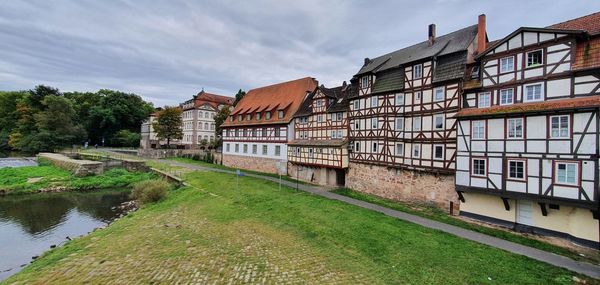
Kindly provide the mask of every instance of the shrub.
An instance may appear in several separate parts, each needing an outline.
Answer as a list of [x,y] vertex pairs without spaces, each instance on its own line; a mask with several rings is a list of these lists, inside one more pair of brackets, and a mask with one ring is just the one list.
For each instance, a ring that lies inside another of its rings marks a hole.
[[172,187],[169,183],[163,180],[145,180],[137,183],[133,185],[133,190],[130,196],[141,204],[146,204],[156,202],[166,197],[168,190]]

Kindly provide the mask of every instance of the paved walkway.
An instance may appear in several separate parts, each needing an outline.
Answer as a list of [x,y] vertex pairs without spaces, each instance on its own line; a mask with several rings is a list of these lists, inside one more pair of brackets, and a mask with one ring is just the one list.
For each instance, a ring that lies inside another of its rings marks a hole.
[[[304,184],[299,184],[299,190],[330,199],[341,201],[350,204],[382,213],[389,216],[455,235],[463,238],[518,254],[556,266],[564,268],[593,278],[600,279],[600,266],[578,261],[562,256],[487,235],[414,215],[384,207],[323,190],[321,187]],[[211,171],[224,173],[235,174],[235,171],[226,170],[207,167],[192,164],[163,160],[160,161],[168,164],[195,170]],[[244,173],[245,176],[267,180],[279,183],[279,179],[273,177],[248,173]],[[292,188],[296,188],[296,183],[285,180],[282,180],[282,184]]]

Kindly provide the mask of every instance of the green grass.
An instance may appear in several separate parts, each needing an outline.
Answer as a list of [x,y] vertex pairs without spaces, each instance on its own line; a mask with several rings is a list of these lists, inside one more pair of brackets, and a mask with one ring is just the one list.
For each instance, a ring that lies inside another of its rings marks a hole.
[[[15,168],[4,168],[0,169],[0,190],[7,194],[20,194],[33,193],[45,188],[61,186],[73,190],[97,189],[121,187],[127,186],[133,183],[154,178],[155,174],[139,172],[130,172],[121,168],[114,168],[107,171],[100,175],[95,175],[83,177],[77,177],[73,175],[68,171],[46,164],[42,162],[40,166],[23,167]],[[29,178],[42,178],[36,182],[28,183]]]
[[598,254],[590,256],[586,255],[584,258],[577,253],[568,249],[530,238],[503,230],[491,228],[464,221],[449,215],[444,211],[436,207],[425,205],[417,205],[395,201],[360,192],[345,188],[339,188],[332,191],[332,192],[349,197],[404,212],[416,215],[463,228],[478,232],[513,242],[565,256],[578,260],[596,263],[600,263],[600,257]]
[[[146,207],[102,230],[51,251],[5,282],[34,283],[172,283],[176,280],[186,283],[244,283],[245,272],[255,272],[258,279],[250,283],[258,283],[264,277],[267,283],[279,283],[278,280],[294,280],[298,283],[393,284],[571,284],[573,273],[547,264],[393,218],[369,210],[284,187],[280,192],[276,183],[250,177],[241,177],[239,189],[234,175],[208,172],[192,172],[184,175],[191,187],[170,192],[166,200]],[[160,276],[172,276],[169,282]],[[596,280],[588,280],[589,284],[598,284]]]

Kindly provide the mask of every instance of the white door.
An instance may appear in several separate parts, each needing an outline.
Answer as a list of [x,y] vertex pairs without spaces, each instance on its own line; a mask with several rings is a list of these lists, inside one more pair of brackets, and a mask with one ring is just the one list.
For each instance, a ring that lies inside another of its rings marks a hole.
[[517,223],[519,224],[533,226],[533,205],[531,201],[518,200],[517,203]]

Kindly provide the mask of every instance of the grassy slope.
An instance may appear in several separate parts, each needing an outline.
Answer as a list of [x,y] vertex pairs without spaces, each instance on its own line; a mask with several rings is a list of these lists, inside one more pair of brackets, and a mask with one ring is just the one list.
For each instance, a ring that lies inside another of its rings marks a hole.
[[[138,172],[130,172],[124,169],[116,168],[107,171],[101,175],[82,177],[75,177],[68,171],[49,165],[13,168],[4,168],[0,169],[0,189],[10,194],[17,194],[32,193],[38,190],[52,186],[63,186],[77,189],[98,188],[121,187],[126,186],[132,183],[152,178],[154,174]],[[28,178],[36,178],[41,177],[40,181],[33,183],[27,183]]]
[[[235,263],[255,265],[258,275],[264,274],[271,281],[284,270],[294,276],[308,271],[297,280],[309,283],[328,283],[338,279],[341,283],[436,284],[567,284],[572,282],[570,272],[546,264],[392,218],[364,209],[286,188],[279,192],[277,184],[247,177],[241,178],[240,189],[235,189],[236,179],[232,175],[203,172],[194,172],[185,175],[193,187],[170,193],[168,200],[143,209],[103,230],[72,242],[43,256],[7,282],[22,281],[26,283],[78,281],[99,282],[119,278],[120,282],[138,282],[147,283],[157,278],[153,272],[159,269],[167,275],[188,276],[185,271],[186,266],[201,268],[204,275],[222,266],[226,269],[210,276],[229,278],[238,270]],[[327,272],[332,279],[317,280],[324,275],[318,272]],[[272,272],[273,265],[279,268]],[[288,264],[289,259],[296,263]]]

